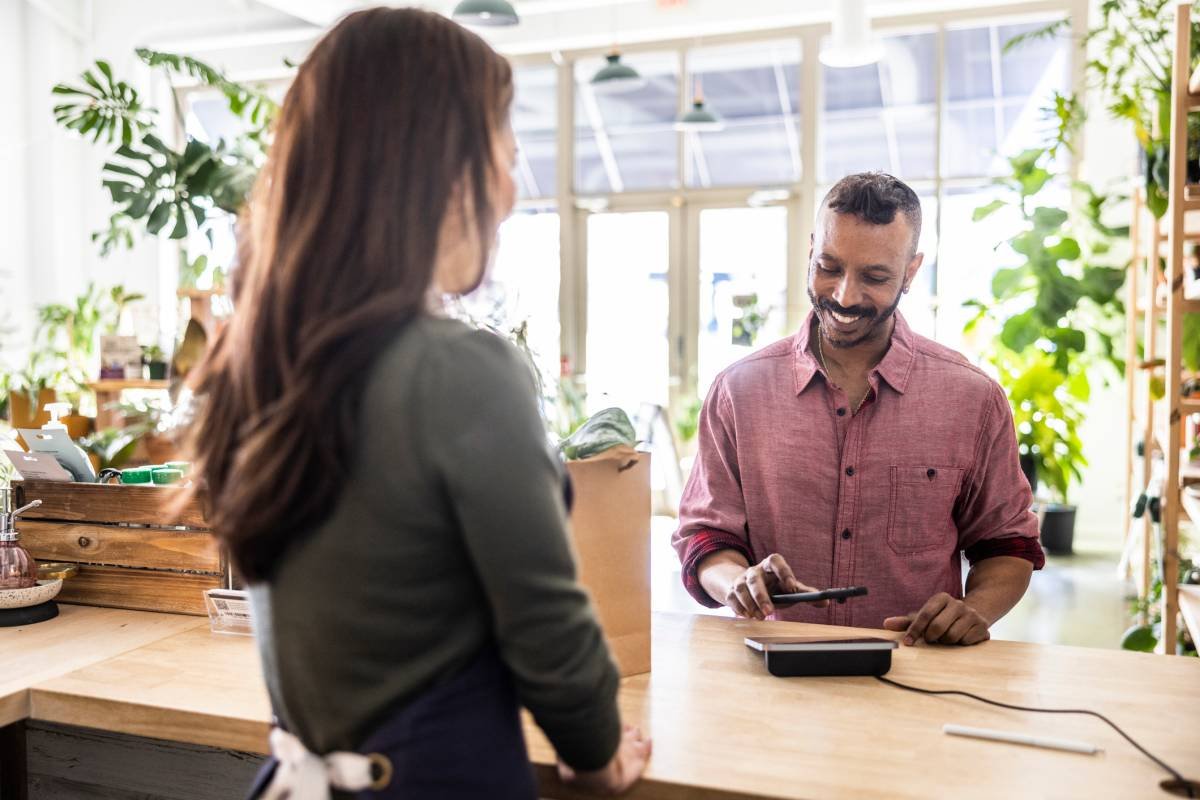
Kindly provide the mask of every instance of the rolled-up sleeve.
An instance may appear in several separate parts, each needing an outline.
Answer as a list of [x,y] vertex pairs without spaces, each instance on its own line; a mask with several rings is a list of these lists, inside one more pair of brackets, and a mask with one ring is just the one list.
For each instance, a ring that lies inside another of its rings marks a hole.
[[1029,484],[1021,470],[1012,412],[1001,388],[994,384],[982,411],[973,464],[967,476],[955,517],[959,533],[959,546],[972,564],[995,556],[1012,556],[1027,559],[1038,570],[1044,565],[1045,558],[1038,540],[1038,519],[1032,511],[1032,494]]
[[689,594],[705,607],[717,607],[721,604],[709,596],[700,584],[696,572],[696,566],[706,556],[723,549],[731,549],[741,553],[749,562],[754,560],[748,539],[745,504],[742,493],[732,413],[723,379],[718,377],[705,401],[700,414],[697,439],[698,451],[681,499],[678,528],[671,541],[681,561],[683,583]]

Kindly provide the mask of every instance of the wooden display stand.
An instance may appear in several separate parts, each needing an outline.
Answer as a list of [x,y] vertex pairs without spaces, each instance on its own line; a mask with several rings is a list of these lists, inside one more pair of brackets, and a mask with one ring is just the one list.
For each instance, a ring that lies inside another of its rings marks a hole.
[[[1133,259],[1127,291],[1127,397],[1128,415],[1127,498],[1131,501],[1141,491],[1133,486],[1134,430],[1140,419],[1143,445],[1142,480],[1148,482],[1160,453],[1165,470],[1161,502],[1161,541],[1158,553],[1153,551],[1154,537],[1149,513],[1143,518],[1141,534],[1142,570],[1139,579],[1139,597],[1147,598],[1151,587],[1151,564],[1158,559],[1163,576],[1161,646],[1166,653],[1174,654],[1180,608],[1178,587],[1180,511],[1200,525],[1200,502],[1190,503],[1182,487],[1200,480],[1200,472],[1188,467],[1181,427],[1183,418],[1200,412],[1200,399],[1183,397],[1182,326],[1184,313],[1200,313],[1200,300],[1184,297],[1184,243],[1200,241],[1200,186],[1187,185],[1187,123],[1189,113],[1200,111],[1200,95],[1189,94],[1191,33],[1190,4],[1180,4],[1175,7],[1175,48],[1172,73],[1171,145],[1168,210],[1161,220],[1145,213],[1144,195],[1135,192],[1131,236]],[[1151,376],[1160,368],[1164,372],[1165,398],[1156,403],[1149,387]],[[1144,316],[1143,357],[1139,363],[1136,353],[1137,316]],[[1158,263],[1166,256],[1166,275],[1159,274]],[[1159,300],[1160,286],[1165,283],[1165,304]],[[1144,280],[1142,299],[1138,300],[1139,282]],[[1160,324],[1165,322],[1165,336],[1160,337]],[[1134,529],[1127,522],[1126,539]]]
[[212,310],[212,298],[226,297],[226,291],[196,289],[177,289],[177,298],[188,300],[188,316],[199,323],[211,342],[217,332],[217,322]]
[[18,507],[39,498],[43,505],[25,512],[20,523],[21,543],[37,561],[71,562],[79,565],[79,574],[66,580],[57,599],[61,602],[126,609],[206,615],[203,590],[226,586],[230,574],[226,558],[208,528],[197,501],[190,503],[177,520],[168,518],[167,509],[181,488],[43,481],[14,481]]

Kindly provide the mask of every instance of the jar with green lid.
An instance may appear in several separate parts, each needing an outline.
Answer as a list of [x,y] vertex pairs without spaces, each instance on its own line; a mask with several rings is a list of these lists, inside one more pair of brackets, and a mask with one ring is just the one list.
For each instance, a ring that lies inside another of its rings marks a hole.
[[179,469],[164,468],[153,469],[152,476],[152,480],[155,485],[168,485],[180,482],[183,478],[183,473]]
[[120,484],[141,485],[150,484],[152,481],[152,470],[148,467],[127,468],[121,472],[120,479]]

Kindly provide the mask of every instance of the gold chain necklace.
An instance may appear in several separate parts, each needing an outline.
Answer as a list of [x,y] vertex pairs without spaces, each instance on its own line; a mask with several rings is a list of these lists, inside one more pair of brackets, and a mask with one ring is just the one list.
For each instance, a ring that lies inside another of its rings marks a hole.
[[[821,331],[818,326],[817,333],[817,344],[818,356],[822,367],[827,375],[831,376],[830,371],[827,365],[823,354],[822,339]],[[852,416],[856,416],[861,409],[867,399],[870,395],[870,387],[864,395],[852,412]]]

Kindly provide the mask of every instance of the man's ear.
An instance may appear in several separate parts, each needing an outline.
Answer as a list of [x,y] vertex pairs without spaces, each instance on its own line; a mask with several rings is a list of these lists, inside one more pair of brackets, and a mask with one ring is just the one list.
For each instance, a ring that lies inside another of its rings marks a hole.
[[905,273],[904,292],[908,292],[923,263],[924,255],[922,252],[916,252],[907,267]]

